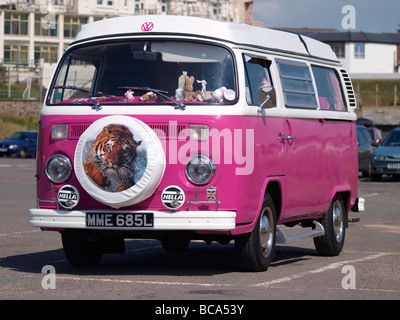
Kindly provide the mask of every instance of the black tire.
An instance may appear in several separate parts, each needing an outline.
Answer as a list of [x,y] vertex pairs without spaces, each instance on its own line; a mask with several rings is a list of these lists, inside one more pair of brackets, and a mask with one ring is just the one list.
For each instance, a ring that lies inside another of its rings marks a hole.
[[19,151],[18,156],[20,158],[27,158],[27,150],[24,148],[23,148]]
[[369,162],[367,170],[362,171],[362,177],[370,177],[372,173],[371,164],[371,162]]
[[322,236],[314,238],[314,243],[317,251],[319,255],[324,256],[335,256],[339,255],[343,247],[345,239],[345,224],[347,217],[347,212],[342,197],[338,193],[333,199],[327,213],[324,216],[321,222],[322,225],[325,229],[325,234]]
[[235,238],[235,247],[239,265],[241,270],[251,272],[255,272],[266,271],[271,263],[275,255],[276,233],[276,214],[274,204],[270,195],[266,194],[259,217],[254,229],[251,233],[240,235]]
[[382,181],[382,175],[380,174],[371,174],[371,180],[375,182],[379,182]]
[[163,247],[166,251],[173,252],[183,251],[186,250],[189,245],[191,240],[187,238],[181,238],[177,237],[179,238],[164,238],[160,240]]
[[100,240],[93,240],[88,237],[83,236],[79,234],[64,232],[62,232],[62,241],[64,252],[66,256],[69,263],[74,267],[88,267],[96,265],[99,263],[102,257],[103,253],[101,245]]

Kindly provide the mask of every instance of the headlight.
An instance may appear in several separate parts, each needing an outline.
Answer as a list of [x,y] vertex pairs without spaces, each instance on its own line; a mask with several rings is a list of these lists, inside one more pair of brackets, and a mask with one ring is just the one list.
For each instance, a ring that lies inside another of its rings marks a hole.
[[65,181],[69,176],[72,170],[72,167],[69,159],[65,156],[60,154],[56,154],[49,158],[46,164],[45,170],[46,172],[47,177],[52,181],[56,183],[60,183]]
[[209,158],[203,155],[197,155],[192,157],[186,166],[185,172],[188,179],[191,182],[198,185],[205,184],[211,180],[215,174],[216,168]]
[[378,161],[382,161],[386,160],[386,156],[382,155],[374,155],[372,158],[373,160]]

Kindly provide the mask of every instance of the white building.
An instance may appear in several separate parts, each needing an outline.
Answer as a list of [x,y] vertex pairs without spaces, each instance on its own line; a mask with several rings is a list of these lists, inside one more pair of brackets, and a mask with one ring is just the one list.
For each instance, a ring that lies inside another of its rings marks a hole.
[[118,16],[131,15],[154,14],[186,15],[260,25],[260,23],[252,20],[252,4],[254,0],[123,0],[0,0],[0,66],[22,66],[30,68],[36,68],[41,60],[48,64],[54,64],[73,40],[82,25],[98,20]]
[[295,30],[300,33],[324,42],[330,44],[339,59],[350,74],[352,78],[400,78],[400,33],[384,33],[358,32],[354,31],[342,32],[334,30],[319,30],[297,29]]

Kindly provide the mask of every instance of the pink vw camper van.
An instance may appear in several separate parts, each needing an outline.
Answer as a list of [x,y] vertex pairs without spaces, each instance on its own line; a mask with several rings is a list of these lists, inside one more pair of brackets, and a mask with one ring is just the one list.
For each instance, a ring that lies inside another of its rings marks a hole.
[[238,24],[189,17],[155,16],[130,16],[99,21],[83,26],[75,40],[61,58],[55,71],[41,111],[37,161],[37,207],[30,209],[30,224],[43,230],[60,232],[67,260],[76,267],[97,264],[104,253],[123,252],[125,239],[136,238],[159,239],[166,250],[185,250],[192,240],[217,241],[224,244],[234,241],[239,265],[245,271],[262,271],[267,269],[273,258],[276,243],[286,243],[289,239],[278,227],[299,225],[310,229],[296,236],[313,236],[317,252],[322,255],[338,255],[343,248],[349,212],[357,203],[357,185],[358,181],[355,100],[351,81],[329,46],[298,34]]

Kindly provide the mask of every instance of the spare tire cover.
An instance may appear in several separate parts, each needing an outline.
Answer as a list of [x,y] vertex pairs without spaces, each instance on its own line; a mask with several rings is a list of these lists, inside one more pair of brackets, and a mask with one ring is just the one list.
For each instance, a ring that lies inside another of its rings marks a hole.
[[166,161],[162,145],[155,132],[147,125],[141,121],[132,117],[124,116],[108,116],[93,122],[81,136],[76,147],[74,165],[76,175],[82,187],[97,201],[115,208],[123,207],[139,203],[152,195],[160,183],[164,173]]

